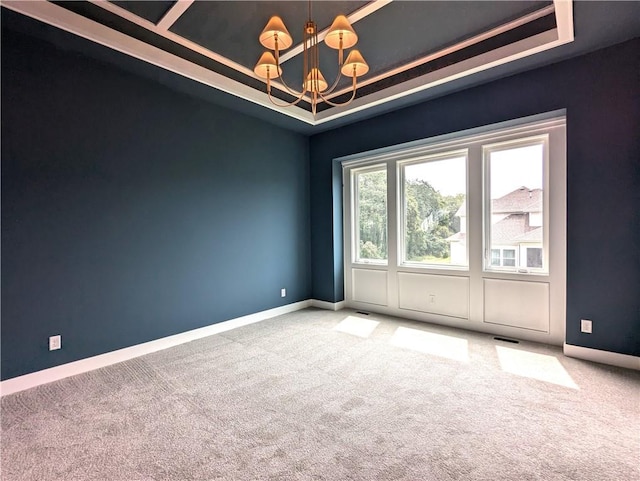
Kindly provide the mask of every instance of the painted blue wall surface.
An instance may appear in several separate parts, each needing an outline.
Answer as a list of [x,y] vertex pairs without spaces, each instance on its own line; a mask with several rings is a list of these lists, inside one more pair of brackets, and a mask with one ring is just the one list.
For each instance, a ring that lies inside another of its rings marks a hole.
[[[10,30],[2,26],[2,380],[12,377],[311,297],[308,138],[168,89],[164,86],[46,42]],[[63,349],[49,353],[46,339],[61,333]],[[287,298],[280,298],[280,287],[287,287]]]
[[[313,136],[310,142],[313,297],[332,302],[343,300],[342,227],[340,166],[331,159],[351,154],[565,108],[567,109],[568,176],[567,249],[567,342],[575,345],[640,356],[640,38],[583,56],[503,79],[344,127]],[[594,320],[594,334],[581,334],[579,326],[581,317]]]
[[[343,299],[341,168],[336,157],[564,108],[568,109],[568,232],[567,341],[572,344],[640,356],[640,39],[514,76],[307,138],[166,86],[167,72],[126,57],[111,63],[119,54],[25,17],[21,29],[12,29],[3,8],[2,40],[1,139],[2,171],[2,266],[1,379],[9,378],[308,298],[337,302]],[[60,333],[64,349],[49,353],[46,339]],[[594,319],[594,334],[579,334],[579,319]],[[287,298],[280,298],[280,287],[287,287]],[[100,51],[96,61],[87,51]],[[25,35],[32,29],[46,35]],[[123,70],[112,63],[133,66]]]

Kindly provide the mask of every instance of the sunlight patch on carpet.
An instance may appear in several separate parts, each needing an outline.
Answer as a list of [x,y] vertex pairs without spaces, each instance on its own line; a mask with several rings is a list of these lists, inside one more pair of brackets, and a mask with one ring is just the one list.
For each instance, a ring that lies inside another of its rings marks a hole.
[[368,338],[378,325],[380,322],[372,320],[360,318],[353,316],[348,316],[332,329],[337,331],[354,335],[359,337]]
[[496,346],[497,353],[502,370],[506,372],[520,376],[543,381],[574,389],[579,389],[578,385],[576,384],[557,358],[553,356],[500,346]]
[[458,361],[468,362],[469,358],[468,351],[468,340],[446,335],[436,334],[415,329],[403,327],[398,327],[392,337],[390,343],[395,346],[412,350],[423,353]]

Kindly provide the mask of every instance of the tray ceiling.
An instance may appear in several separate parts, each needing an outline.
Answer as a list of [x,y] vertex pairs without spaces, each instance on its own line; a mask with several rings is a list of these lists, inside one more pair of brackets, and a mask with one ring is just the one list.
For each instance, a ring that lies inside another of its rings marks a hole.
[[[307,18],[308,2],[288,1],[223,2],[182,0],[178,1],[22,1],[2,0],[3,6],[71,32],[170,71],[284,114],[311,125],[317,125],[367,109],[573,41],[573,3],[562,0],[550,1],[434,1],[416,2],[381,0],[372,2],[352,1],[312,1],[313,18],[321,31],[329,27],[336,14],[347,14],[359,36],[357,47],[368,61],[371,71],[360,79],[356,99],[348,107],[338,108],[322,104],[314,117],[307,101],[285,109],[277,109],[267,100],[265,82],[253,73],[253,68],[263,49],[257,38],[271,15],[280,15],[294,38],[294,47],[283,52],[283,76],[288,85],[299,86],[302,81],[301,31]],[[320,49],[321,67],[330,84],[337,74],[337,53],[323,44]],[[332,100],[343,101],[350,83],[348,79],[340,83]],[[276,79],[273,86],[275,95],[285,100],[292,99]]]

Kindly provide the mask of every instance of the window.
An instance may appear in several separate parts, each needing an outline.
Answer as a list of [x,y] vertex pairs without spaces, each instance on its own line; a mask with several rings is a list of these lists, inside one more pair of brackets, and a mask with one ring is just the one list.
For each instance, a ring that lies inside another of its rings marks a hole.
[[565,337],[566,262],[566,126],[564,117],[553,113],[462,132],[458,132],[336,159],[343,167],[343,200],[344,284],[346,305],[353,308],[457,325],[464,319],[472,329],[502,332],[505,325],[520,337],[561,343]]
[[489,270],[497,269],[524,272],[544,272],[545,226],[545,183],[544,179],[546,147],[547,139],[542,136],[537,138],[513,141],[503,144],[485,146],[484,151],[488,184],[485,195],[485,227],[487,252],[485,268]]
[[496,267],[516,267],[516,250],[507,248],[508,249],[491,249],[491,266]]
[[537,248],[527,247],[527,267],[538,268],[543,268],[542,253],[542,248]]
[[356,214],[355,237],[355,262],[386,263],[388,253],[387,234],[387,180],[386,167],[382,166],[355,172],[353,177],[355,192],[355,208]]
[[402,164],[402,232],[403,262],[426,264],[441,266],[467,266],[466,228],[467,224],[466,193],[466,151],[435,156],[419,161],[413,161]]

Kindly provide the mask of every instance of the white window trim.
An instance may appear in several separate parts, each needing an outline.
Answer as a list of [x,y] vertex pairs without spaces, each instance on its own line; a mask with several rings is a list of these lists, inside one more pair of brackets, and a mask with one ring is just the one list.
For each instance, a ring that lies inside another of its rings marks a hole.
[[[387,266],[389,263],[389,232],[388,203],[387,206],[387,259],[362,259],[358,258],[360,237],[359,236],[359,205],[357,201],[359,197],[359,191],[356,179],[359,174],[363,174],[386,170],[386,164],[380,163],[381,164],[369,165],[351,170],[350,182],[352,195],[350,201],[352,210],[356,222],[351,222],[350,230],[351,246],[351,255],[352,263],[362,266]],[[387,174],[387,191],[389,182],[388,173]]]
[[[565,333],[566,315],[566,110],[560,110],[530,117],[439,136],[335,159],[343,165],[343,195],[345,304],[349,307],[393,315],[534,341],[562,345]],[[544,174],[549,197],[546,204],[549,227],[544,233],[549,236],[547,243],[550,247],[547,253],[548,274],[524,272],[484,270],[485,257],[483,220],[484,212],[484,175],[483,146],[539,136],[549,134],[550,153],[546,156],[551,159]],[[401,233],[401,164],[427,157],[468,148],[467,167],[467,250],[468,268],[462,269],[403,264],[400,243],[404,243]],[[387,224],[388,264],[353,263],[352,208],[351,172],[358,169],[382,165],[387,167]],[[549,324],[547,332],[532,328],[500,325],[485,319],[484,294],[486,283],[493,280],[518,281],[549,284]],[[400,278],[406,274],[421,274],[435,276],[466,279],[468,288],[468,316],[464,318],[401,307]],[[378,284],[375,291],[386,294],[383,300],[354,301],[354,271],[368,271],[383,271],[386,284],[385,290]]]
[[405,224],[406,226],[404,209],[405,199],[405,168],[406,166],[430,162],[446,160],[453,158],[465,157],[465,186],[464,190],[465,196],[466,213],[465,220],[466,224],[465,228],[468,233],[468,190],[469,184],[468,180],[469,170],[469,150],[466,148],[453,150],[449,149],[413,158],[397,161],[397,173],[398,211],[397,216],[399,228],[398,243],[398,253],[397,258],[399,267],[408,267],[422,270],[423,269],[468,271],[469,259],[469,253],[468,242],[465,243],[465,264],[441,264],[422,262],[414,262],[406,260],[405,244]]

